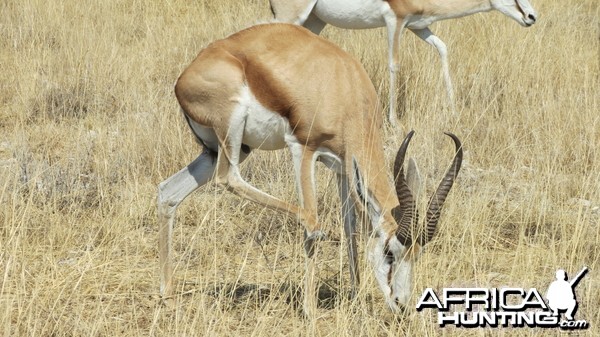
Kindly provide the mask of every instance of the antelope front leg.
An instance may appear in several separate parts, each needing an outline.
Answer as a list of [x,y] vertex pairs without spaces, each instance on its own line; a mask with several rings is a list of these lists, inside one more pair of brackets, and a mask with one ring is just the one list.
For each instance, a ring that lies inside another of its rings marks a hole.
[[317,207],[316,202],[314,170],[316,158],[315,152],[302,144],[298,143],[295,139],[289,138],[287,142],[291,152],[295,171],[298,192],[301,206],[300,213],[300,221],[305,226],[304,239],[304,247],[306,255],[306,270],[304,284],[304,294],[303,307],[305,315],[309,318],[315,318],[317,307],[317,295],[315,249],[315,243],[325,237],[317,220]]
[[430,28],[425,28],[423,29],[411,29],[411,31],[417,35],[421,39],[437,49],[441,60],[442,70],[451,112],[456,115],[455,108],[455,104],[453,87],[450,75],[448,60],[448,54],[446,45],[441,39],[431,32]]
[[347,176],[342,174],[337,174],[338,189],[342,205],[342,212],[344,224],[344,231],[347,242],[348,256],[352,290],[351,294],[352,298],[356,297],[360,280],[358,268],[358,255],[356,241],[356,212],[354,202],[350,196],[349,185]]

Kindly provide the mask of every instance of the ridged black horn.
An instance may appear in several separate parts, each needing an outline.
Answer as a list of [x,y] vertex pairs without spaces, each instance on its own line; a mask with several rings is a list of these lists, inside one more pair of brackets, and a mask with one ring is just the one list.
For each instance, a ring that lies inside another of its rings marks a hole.
[[392,214],[398,225],[398,229],[396,235],[399,241],[404,245],[410,245],[412,242],[413,228],[415,228],[414,224],[418,222],[418,215],[416,209],[416,204],[411,191],[406,181],[403,168],[405,156],[409,143],[415,132],[411,130],[406,136],[397,153],[394,164],[394,176],[396,192],[399,200],[399,206],[393,209],[392,210]]
[[419,241],[424,244],[430,241],[433,237],[435,233],[438,221],[439,221],[441,210],[448,194],[460,169],[463,156],[463,152],[461,143],[457,136],[446,131],[445,134],[451,137],[455,144],[456,150],[456,154],[451,165],[438,187],[435,193],[431,198],[428,205],[426,216],[426,226],[425,231]]

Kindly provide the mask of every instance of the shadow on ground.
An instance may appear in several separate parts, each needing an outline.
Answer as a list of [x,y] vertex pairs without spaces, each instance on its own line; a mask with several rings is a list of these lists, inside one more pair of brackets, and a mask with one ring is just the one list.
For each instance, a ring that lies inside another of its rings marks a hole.
[[[201,292],[205,294],[221,300],[229,301],[229,305],[234,306],[241,305],[250,301],[259,305],[263,305],[274,300],[283,300],[297,310],[301,310],[303,299],[303,293],[301,285],[293,282],[285,282],[278,285],[268,286],[254,284],[226,283],[204,288]],[[349,291],[341,291],[326,283],[320,283],[318,290],[318,297],[317,304],[318,308],[330,310],[334,308],[339,301],[351,299]]]

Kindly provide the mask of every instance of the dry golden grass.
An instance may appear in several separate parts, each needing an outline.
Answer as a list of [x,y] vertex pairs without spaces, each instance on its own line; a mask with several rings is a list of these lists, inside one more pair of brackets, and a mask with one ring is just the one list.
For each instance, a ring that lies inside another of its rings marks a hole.
[[[411,312],[397,320],[387,311],[363,258],[363,282],[358,300],[348,301],[349,282],[336,188],[332,175],[319,167],[320,216],[330,239],[320,245],[318,278],[322,286],[320,317],[312,328],[298,313],[297,293],[303,274],[302,228],[294,220],[242,200],[211,185],[195,193],[180,207],[175,235],[177,307],[165,308],[158,299],[156,185],[192,160],[200,152],[180,114],[171,88],[179,73],[205,44],[270,17],[267,0],[237,1],[184,1],[148,2],[127,0],[81,1],[3,0],[0,4],[0,292],[0,333],[6,336],[89,336],[300,335],[314,333],[318,335],[545,335],[554,331],[529,329],[475,330],[439,329],[434,312]],[[409,154],[418,159],[429,192],[451,159],[452,148],[441,132],[448,129],[461,136],[466,150],[464,167],[447,203],[437,236],[415,267],[415,297],[425,288],[476,285],[484,287],[512,286],[545,290],[558,267],[573,273],[586,264],[592,270],[576,289],[580,305],[577,317],[589,320],[592,328],[581,334],[598,335],[600,297],[599,266],[600,196],[600,12],[597,0],[536,1],[540,22],[526,30],[496,12],[436,24],[433,29],[448,43],[460,117],[449,116],[437,53],[408,33],[402,44],[400,109],[402,129],[384,129],[388,160],[399,144],[402,133],[410,128],[418,131]],[[330,27],[323,34],[362,61],[385,102],[387,94],[385,30],[345,31]],[[243,165],[243,173],[257,186],[288,200],[296,200],[288,152],[257,153]]]

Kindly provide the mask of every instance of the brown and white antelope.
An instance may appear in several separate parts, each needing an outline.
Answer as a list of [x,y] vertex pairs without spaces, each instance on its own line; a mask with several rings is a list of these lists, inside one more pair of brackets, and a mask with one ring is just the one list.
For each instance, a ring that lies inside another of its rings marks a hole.
[[381,27],[387,27],[388,43],[388,63],[390,74],[389,113],[389,122],[395,121],[395,106],[396,102],[395,75],[399,67],[399,45],[404,28],[408,28],[422,40],[435,47],[440,55],[443,75],[447,93],[450,103],[450,109],[454,112],[454,95],[448,62],[448,54],[446,44],[428,28],[432,23],[442,20],[461,17],[481,12],[497,10],[526,27],[533,25],[537,19],[537,14],[528,0],[270,0],[271,9],[277,21],[293,23],[302,25],[318,35],[326,24],[348,29],[363,29]]
[[[375,89],[361,64],[338,47],[301,27],[289,24],[269,24],[252,27],[208,45],[182,73],[175,86],[176,96],[191,129],[203,148],[198,158],[159,185],[158,202],[161,281],[160,291],[164,299],[172,296],[173,282],[172,249],[172,233],[177,207],[190,193],[213,179],[228,190],[263,206],[296,216],[305,228],[305,250],[307,254],[304,305],[305,312],[312,316],[315,298],[313,244],[323,235],[317,217],[314,176],[315,162],[319,160],[336,173],[343,207],[345,233],[347,237],[352,281],[354,290],[358,282],[356,242],[353,235],[356,224],[355,207],[365,211],[371,221],[375,242],[369,255],[388,306],[395,310],[407,303],[410,294],[412,266],[421,249],[433,236],[442,206],[460,168],[462,157],[461,145],[456,136],[449,134],[455,142],[457,152],[452,164],[430,202],[422,231],[417,225],[414,201],[402,169],[402,163],[412,132],[407,136],[398,153],[395,164],[395,185],[387,173],[381,136],[382,116]],[[299,205],[288,203],[255,188],[242,178],[239,166],[252,149],[275,150],[286,147],[290,148],[299,195]]]

